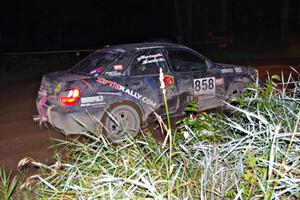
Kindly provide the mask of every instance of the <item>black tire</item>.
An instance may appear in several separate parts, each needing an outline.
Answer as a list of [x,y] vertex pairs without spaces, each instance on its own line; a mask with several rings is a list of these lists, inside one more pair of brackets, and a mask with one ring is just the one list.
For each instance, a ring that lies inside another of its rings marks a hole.
[[229,87],[226,97],[227,100],[229,100],[235,97],[237,97],[241,95],[249,85],[251,82],[251,80],[247,78],[243,78],[243,79],[233,82]]
[[138,111],[134,108],[132,106],[120,104],[121,105],[115,105],[107,109],[101,120],[104,126],[103,130],[103,134],[104,133],[108,139],[108,140],[115,143],[125,139],[127,135],[130,135],[131,137],[135,137],[138,133],[140,129],[141,119],[141,118]]

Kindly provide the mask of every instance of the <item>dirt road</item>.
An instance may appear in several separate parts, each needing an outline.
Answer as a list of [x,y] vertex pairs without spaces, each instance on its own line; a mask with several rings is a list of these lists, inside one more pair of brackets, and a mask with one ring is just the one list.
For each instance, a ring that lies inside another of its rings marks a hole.
[[54,151],[47,148],[55,143],[51,138],[63,138],[63,136],[51,129],[43,128],[41,129],[38,124],[34,123],[33,124],[32,115],[36,114],[35,101],[36,94],[39,86],[39,82],[31,82],[29,83],[19,84],[6,88],[1,88],[0,109],[0,166],[4,166],[5,170],[12,170],[16,169],[19,160],[27,156],[31,157],[38,161],[47,162],[51,162]]
[[[55,143],[51,138],[56,138],[63,139],[63,135],[50,128],[40,128],[39,125],[32,121],[32,115],[36,114],[35,99],[39,86],[39,82],[35,81],[18,84],[5,88],[1,87],[0,110],[0,166],[4,166],[6,170],[12,170],[16,169],[18,161],[23,158],[28,156],[33,158],[38,161],[45,162],[51,162],[54,151],[47,148]],[[282,70],[286,75],[292,70],[286,65],[268,65],[268,67],[263,67],[258,65],[256,66],[259,70],[261,79],[264,80],[267,76],[266,70],[269,70],[270,74],[278,73],[279,75]],[[296,67],[299,72],[300,70],[300,66]]]

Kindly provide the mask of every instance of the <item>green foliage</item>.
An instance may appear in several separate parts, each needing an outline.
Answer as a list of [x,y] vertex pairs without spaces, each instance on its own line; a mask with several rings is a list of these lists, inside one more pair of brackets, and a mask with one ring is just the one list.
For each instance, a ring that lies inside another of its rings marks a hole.
[[18,181],[17,182],[17,178],[15,175],[12,179],[11,176],[11,172],[7,175],[4,169],[0,169],[0,199],[7,200],[12,199],[12,196],[15,189]]
[[193,100],[189,102],[188,102],[186,107],[185,110],[187,113],[191,113],[191,114],[199,112],[198,111],[198,102],[197,100]]
[[[264,86],[253,86],[240,97],[236,98],[235,105],[227,104],[232,111],[229,115],[225,114],[202,113],[196,114],[194,109],[197,103],[194,101],[189,104],[187,111],[193,114],[177,122],[178,129],[171,134],[173,143],[165,148],[154,140],[150,134],[145,133],[134,139],[128,138],[117,145],[111,145],[103,137],[99,138],[93,132],[87,131],[83,133],[87,139],[81,142],[77,140],[61,141],[66,147],[66,158],[60,162],[62,167],[58,168],[54,165],[47,167],[36,176],[35,192],[40,198],[45,199],[52,197],[70,199],[79,198],[141,199],[145,198],[160,199],[199,199],[251,199],[298,199],[300,191],[300,155],[297,151],[300,147],[299,133],[299,113],[300,91],[299,82],[294,82],[294,87],[287,89],[284,84],[280,85],[274,82],[280,80],[275,76]],[[168,148],[172,148],[172,154],[170,157]],[[168,162],[171,156],[172,166]]]
[[[235,110],[230,117],[227,134],[231,134],[243,138],[248,137],[253,139],[247,148],[243,165],[243,176],[242,174],[239,190],[243,190],[242,196],[248,199],[260,194],[267,199],[272,199],[280,193],[282,198],[296,198],[299,192],[298,190],[293,191],[288,184],[281,182],[281,178],[286,179],[291,179],[299,176],[298,172],[292,175],[287,173],[285,169],[291,167],[291,163],[299,163],[299,157],[289,151],[292,145],[288,145],[288,141],[294,145],[293,148],[299,148],[299,140],[294,140],[295,130],[299,129],[299,119],[297,115],[299,111],[299,102],[300,98],[299,91],[299,82],[289,79],[286,84],[278,75],[273,75],[269,80],[267,80],[265,86],[255,86],[236,99],[238,103],[236,107],[232,106]],[[294,167],[299,169],[299,164],[295,164]],[[286,160],[287,156],[289,160],[287,164]],[[279,188],[286,188],[286,190],[282,190]],[[251,136],[250,134],[256,134]],[[283,81],[279,84],[277,83]]]
[[176,122],[177,128],[177,132],[175,140],[176,140],[176,143],[179,143],[186,139],[192,135],[194,136],[194,139],[202,141],[214,142],[218,142],[222,139],[218,133],[220,129],[222,129],[223,124],[222,123],[220,119],[218,114],[214,114],[212,113],[208,114],[205,112],[197,113],[198,111],[198,102],[197,100],[193,100],[189,102],[188,101],[186,109],[185,110],[188,115],[188,116]]
[[[261,192],[256,190],[259,188],[258,182],[258,178],[257,176],[259,172],[258,171],[260,168],[256,166],[256,159],[254,155],[251,151],[247,151],[246,158],[244,162],[244,166],[247,167],[244,169],[244,173],[242,177],[241,185],[241,189],[244,191],[243,194],[244,197],[249,199],[250,198],[256,193],[257,193]],[[264,171],[265,170],[261,171],[264,172]]]
[[196,114],[193,116],[186,117],[176,123],[177,127],[177,132],[178,132],[175,139],[177,143],[180,143],[180,140],[184,140],[188,138],[190,136],[188,135],[193,135],[196,140],[212,142],[216,142],[220,141],[221,138],[219,134],[218,135],[221,125],[222,127],[222,124],[219,119],[218,119],[216,114],[207,114],[206,112],[202,112],[198,114]]
[[62,141],[67,147],[67,161],[62,162],[62,168],[55,171],[55,177],[51,171],[41,170],[41,175],[37,176],[39,181],[37,185],[36,194],[40,197],[47,199],[53,195],[58,199],[62,198],[73,199],[80,196],[84,199],[88,198],[103,198],[122,199],[127,198],[131,199],[150,198],[163,198],[167,197],[168,188],[171,188],[173,196],[186,196],[191,198],[195,198],[199,195],[198,186],[200,183],[201,171],[196,162],[190,161],[189,154],[183,154],[181,147],[174,147],[174,152],[171,172],[168,166],[168,149],[162,149],[162,146],[153,139],[151,135],[142,135],[134,140],[129,138],[120,144],[116,145],[107,145],[101,139],[97,138],[87,132],[86,135],[89,139],[83,143],[76,140],[66,141]]

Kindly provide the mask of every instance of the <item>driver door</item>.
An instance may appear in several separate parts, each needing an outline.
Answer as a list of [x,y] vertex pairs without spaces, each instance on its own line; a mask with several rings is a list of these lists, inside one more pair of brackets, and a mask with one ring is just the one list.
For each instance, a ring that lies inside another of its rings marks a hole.
[[166,59],[164,55],[160,49],[149,49],[147,50],[139,51],[134,56],[132,61],[130,65],[130,75],[126,83],[127,86],[139,92],[143,96],[140,102],[147,107],[151,106],[151,109],[155,110],[158,114],[164,116],[166,113],[164,102],[164,98],[160,86],[159,73],[159,69],[162,68],[167,81],[173,81],[173,85],[170,85],[167,89],[166,95],[169,109],[169,113],[174,113],[178,106],[178,92],[177,88],[174,84],[174,78],[169,69],[167,65]]

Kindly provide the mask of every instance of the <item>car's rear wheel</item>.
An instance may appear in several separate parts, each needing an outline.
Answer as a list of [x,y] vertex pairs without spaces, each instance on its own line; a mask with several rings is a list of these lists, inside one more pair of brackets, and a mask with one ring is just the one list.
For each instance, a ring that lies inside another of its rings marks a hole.
[[129,136],[134,137],[138,134],[140,128],[141,118],[137,110],[134,108],[128,105],[116,105],[107,109],[101,120],[104,126],[104,127],[103,131],[107,138],[112,142],[118,142],[124,139],[129,135]]

